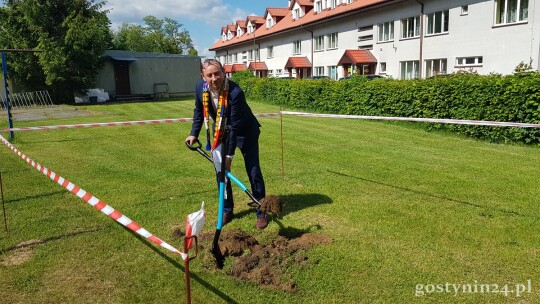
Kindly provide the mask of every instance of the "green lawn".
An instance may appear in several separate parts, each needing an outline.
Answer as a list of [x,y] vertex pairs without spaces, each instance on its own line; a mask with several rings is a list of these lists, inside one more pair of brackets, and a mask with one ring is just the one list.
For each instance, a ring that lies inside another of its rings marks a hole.
[[[310,264],[290,266],[283,274],[298,284],[295,292],[281,291],[237,280],[222,270],[205,268],[200,258],[191,262],[192,303],[539,303],[540,297],[540,148],[515,145],[490,144],[444,133],[428,132],[416,124],[340,119],[283,116],[284,177],[282,171],[281,123],[279,117],[258,118],[262,125],[261,158],[268,194],[280,195],[286,202],[283,216],[262,232],[254,229],[255,217],[246,205],[247,197],[234,186],[238,217],[223,230],[240,229],[254,236],[260,243],[268,244],[285,231],[309,231],[331,236],[333,243],[315,246],[306,252]],[[0,226],[0,303],[185,303],[184,266],[179,256],[140,240],[110,219],[44,176],[3,145],[0,149],[0,167],[9,232]],[[21,152],[109,204],[163,240],[180,249],[182,244],[172,236],[175,227],[184,227],[186,215],[198,209],[202,201],[206,202],[207,222],[203,231],[213,233],[217,211],[217,194],[212,166],[198,154],[188,150],[183,143],[191,127],[190,123],[17,132],[13,143]],[[192,117],[193,101],[188,99],[173,101],[76,106],[77,111],[89,111],[91,115],[38,121],[15,121],[15,127]],[[473,292],[436,292],[449,284],[470,284]],[[508,293],[480,293],[481,284],[507,285]],[[254,113],[279,112],[278,107],[250,101]],[[231,169],[242,181],[247,181],[240,155]],[[532,292],[510,293],[516,284],[527,284],[530,279]],[[416,297],[416,287],[432,292]]]

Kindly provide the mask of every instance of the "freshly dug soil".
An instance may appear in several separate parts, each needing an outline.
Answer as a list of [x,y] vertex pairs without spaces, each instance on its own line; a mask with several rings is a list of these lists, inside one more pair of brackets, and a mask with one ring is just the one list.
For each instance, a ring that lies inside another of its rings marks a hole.
[[[219,248],[226,259],[224,271],[229,275],[239,280],[254,282],[263,287],[288,291],[296,291],[297,285],[293,280],[285,275],[287,269],[293,266],[306,267],[317,264],[318,261],[309,260],[306,251],[319,244],[328,244],[333,241],[328,235],[313,233],[305,233],[290,239],[278,235],[270,244],[262,245],[252,236],[240,230],[223,230],[220,237]],[[213,239],[214,231],[201,233],[199,240],[199,255],[196,262],[203,263],[204,268],[210,270],[216,270],[214,258],[210,251]],[[177,238],[180,234],[177,227],[173,233]]]
[[279,197],[280,196],[273,195],[269,195],[258,201],[261,205],[260,209],[263,213],[280,215],[282,212],[283,207],[283,203]]

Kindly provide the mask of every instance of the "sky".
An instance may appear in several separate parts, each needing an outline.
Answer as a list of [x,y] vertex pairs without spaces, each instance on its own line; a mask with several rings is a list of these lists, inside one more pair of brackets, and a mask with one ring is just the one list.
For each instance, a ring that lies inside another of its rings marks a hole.
[[105,0],[104,9],[110,9],[108,16],[111,22],[111,28],[116,31],[122,23],[129,23],[144,24],[143,18],[149,15],[162,19],[166,17],[173,19],[183,25],[181,29],[189,32],[199,56],[214,57],[214,53],[207,50],[221,37],[220,33],[223,26],[233,23],[237,20],[245,20],[247,16],[252,15],[263,16],[267,7],[287,7],[289,0]]

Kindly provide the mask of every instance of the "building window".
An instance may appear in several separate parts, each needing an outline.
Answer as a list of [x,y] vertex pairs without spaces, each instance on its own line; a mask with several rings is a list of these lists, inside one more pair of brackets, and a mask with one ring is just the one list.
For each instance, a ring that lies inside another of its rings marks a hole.
[[228,64],[232,64],[233,62],[233,58],[231,53],[229,56],[228,54],[227,62]]
[[234,61],[234,63],[237,63],[238,61],[238,53],[236,53],[233,55]]
[[420,18],[418,15],[417,17],[413,17],[402,19],[402,38],[409,38],[418,37],[420,34]]
[[338,79],[337,66],[328,66],[328,75],[331,79],[336,80]]
[[253,61],[253,50],[249,50],[251,51],[248,51],[248,56],[247,60],[249,61]]
[[362,45],[358,47],[358,49],[363,50],[373,50],[373,45],[371,44],[367,45]]
[[414,79],[418,78],[419,70],[419,61],[402,61],[404,62],[400,62],[401,74],[401,79]]
[[296,20],[300,18],[300,10],[301,9],[297,8],[293,10],[293,19]]
[[338,0],[330,0],[331,2],[331,7],[332,9],[336,7],[338,4]]
[[364,35],[366,36],[362,36],[358,37],[358,42],[367,41],[373,40],[373,35]]
[[273,24],[273,21],[271,17],[269,16],[266,21],[266,26],[267,28],[271,28]]
[[324,36],[322,35],[320,36],[315,37],[315,40],[314,51],[323,51],[324,49]]
[[324,67],[322,66],[317,66],[319,67],[315,67],[314,71],[315,75],[313,76],[324,76]]
[[444,11],[441,11],[433,13],[427,15],[427,35],[434,34],[447,33],[448,31],[448,25],[449,21],[448,14],[448,10]]
[[276,69],[276,75],[281,75],[282,73],[282,69]]
[[301,54],[301,41],[299,40],[293,42],[293,55],[297,55]]
[[432,60],[426,60],[425,63],[425,77],[430,77],[435,76],[441,74],[446,74],[447,72],[447,59],[436,59]]
[[222,41],[226,41],[227,39],[227,38],[226,34],[222,34]]
[[462,6],[461,7],[461,15],[468,15],[468,5],[464,5]]
[[314,7],[315,13],[320,13],[322,10],[322,1],[320,0],[318,1],[316,1],[315,4],[315,9]]
[[273,46],[268,46],[267,49],[267,58],[273,58],[274,54],[273,53]]
[[363,26],[358,28],[358,32],[368,31],[373,29],[373,25],[369,25],[367,26]]
[[332,33],[327,36],[328,40],[328,48],[326,49],[334,49],[338,48],[338,33]]
[[505,24],[518,22],[522,21],[526,21],[528,17],[528,4],[529,0],[497,0],[496,7],[496,24]]
[[393,41],[394,39],[394,22],[392,21],[390,22],[386,22],[378,25],[378,41],[380,42]]
[[481,56],[478,56],[474,57],[458,57],[456,61],[456,65],[459,67],[474,66],[482,66],[483,64],[483,57]]
[[379,67],[379,74],[386,74],[386,62],[380,62]]

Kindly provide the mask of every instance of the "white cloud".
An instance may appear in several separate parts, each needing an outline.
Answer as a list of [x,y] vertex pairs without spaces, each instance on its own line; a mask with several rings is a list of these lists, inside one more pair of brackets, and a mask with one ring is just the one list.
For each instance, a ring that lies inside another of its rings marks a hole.
[[222,0],[125,0],[108,0],[105,6],[106,9],[111,9],[108,15],[113,25],[113,29],[124,22],[138,23],[142,23],[143,18],[150,15],[160,18],[168,17],[176,20],[182,23],[182,20],[188,19],[192,21],[196,21],[203,25],[207,25],[215,27],[225,25],[224,23],[232,22],[234,16],[244,16],[239,18],[244,18],[248,15],[242,10],[238,9],[233,10],[229,5],[224,4]]
[[238,8],[234,8],[227,4],[222,0],[107,0],[103,9],[110,9],[108,16],[111,22],[111,28],[116,31],[122,23],[132,23],[143,24],[143,18],[149,15],[151,15],[161,19],[165,17],[171,18],[183,24],[183,29],[188,31],[200,56],[214,57],[214,52],[209,52],[208,49],[212,44],[220,38],[220,32],[222,27],[233,23],[237,20],[244,20],[250,13]]

